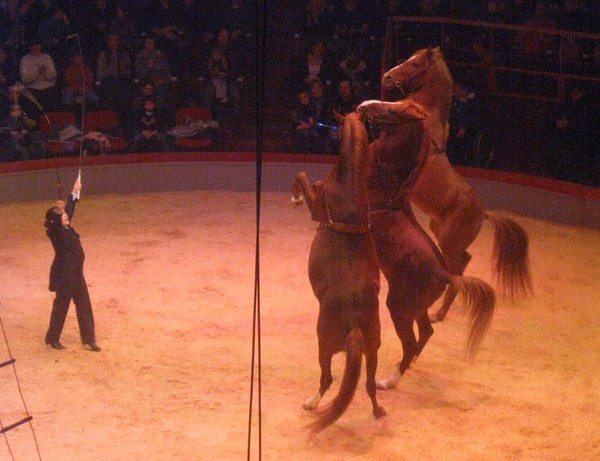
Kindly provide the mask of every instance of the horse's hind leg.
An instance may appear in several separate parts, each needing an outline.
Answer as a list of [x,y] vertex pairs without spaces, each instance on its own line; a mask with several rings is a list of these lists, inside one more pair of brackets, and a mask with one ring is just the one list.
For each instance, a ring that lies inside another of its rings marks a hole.
[[[443,257],[448,267],[450,273],[454,275],[463,275],[465,269],[472,256],[465,250],[460,256],[449,256],[448,253],[442,250]],[[457,295],[457,291],[453,286],[448,285],[445,291],[442,304],[438,311],[429,316],[429,320],[434,323],[443,321],[445,318],[449,310]]]
[[[453,211],[450,216],[446,217],[442,223],[438,223],[435,231],[432,223],[432,230],[437,238],[439,247],[448,271],[453,275],[463,276],[466,267],[472,258],[467,249],[477,237],[483,224],[484,214],[477,200],[473,201],[468,200]],[[452,287],[448,286],[443,299],[442,305],[438,311],[429,317],[432,322],[443,321],[458,292]]]
[[321,371],[319,391],[311,398],[306,400],[303,405],[303,408],[310,411],[315,409],[319,405],[320,401],[325,393],[330,387],[333,380],[331,370],[332,353],[325,353],[320,350],[319,353],[319,362]]
[[378,363],[377,351],[366,354],[366,372],[367,376],[366,381],[366,389],[369,396],[372,402],[373,409],[373,413],[376,418],[379,418],[385,415],[386,413],[385,409],[379,405],[376,399],[376,391],[377,387],[375,377],[376,372]]
[[398,316],[392,316],[392,318],[396,332],[401,341],[403,350],[403,356],[396,369],[392,375],[388,379],[382,380],[378,383],[378,389],[388,389],[395,388],[401,377],[409,367],[413,360],[419,351],[417,341],[413,329],[413,319],[406,316],[400,315]]
[[418,318],[416,320],[418,327],[419,337],[417,345],[417,353],[414,358],[413,362],[417,360],[434,331],[432,327],[431,322],[426,311]]

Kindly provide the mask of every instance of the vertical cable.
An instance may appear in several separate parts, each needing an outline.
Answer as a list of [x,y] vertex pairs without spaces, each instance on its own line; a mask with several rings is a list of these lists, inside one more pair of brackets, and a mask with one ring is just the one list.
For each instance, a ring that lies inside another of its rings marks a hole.
[[258,431],[258,459],[262,460],[262,382],[260,306],[260,220],[262,180],[262,161],[264,117],[264,79],[265,75],[266,21],[267,0],[260,0],[256,3],[255,14],[255,43],[256,79],[255,129],[256,137],[256,224],[255,257],[254,300],[253,317],[252,350],[251,369],[250,401],[249,405],[247,459],[250,460],[252,444],[252,424],[255,372],[257,368]]

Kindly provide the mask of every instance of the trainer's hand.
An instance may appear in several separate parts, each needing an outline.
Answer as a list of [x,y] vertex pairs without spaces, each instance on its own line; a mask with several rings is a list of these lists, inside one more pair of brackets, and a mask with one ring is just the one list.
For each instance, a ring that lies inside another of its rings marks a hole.
[[72,192],[73,194],[78,195],[78,194],[82,187],[81,181],[81,177],[79,174],[74,184]]

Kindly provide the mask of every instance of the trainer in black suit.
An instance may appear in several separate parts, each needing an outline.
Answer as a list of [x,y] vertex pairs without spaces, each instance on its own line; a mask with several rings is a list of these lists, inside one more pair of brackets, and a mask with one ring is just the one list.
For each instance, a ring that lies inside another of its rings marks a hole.
[[54,248],[55,256],[51,267],[49,289],[56,293],[51,315],[50,325],[44,342],[55,349],[65,348],[60,342],[60,338],[71,301],[75,304],[81,338],[84,346],[94,351],[101,351],[96,343],[94,321],[91,303],[86,282],[83,273],[83,266],[85,257],[79,236],[70,225],[81,186],[80,178],[78,177],[64,209],[58,204],[47,211],[45,223],[46,232]]

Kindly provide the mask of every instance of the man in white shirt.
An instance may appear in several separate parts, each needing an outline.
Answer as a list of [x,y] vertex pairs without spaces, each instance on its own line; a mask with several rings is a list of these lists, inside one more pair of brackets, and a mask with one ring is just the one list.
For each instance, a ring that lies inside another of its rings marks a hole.
[[50,55],[42,52],[42,46],[39,40],[33,40],[30,44],[30,52],[21,58],[19,68],[20,77],[23,84],[38,100],[46,112],[58,110],[56,85],[57,73],[54,63]]

